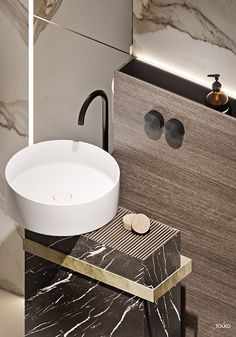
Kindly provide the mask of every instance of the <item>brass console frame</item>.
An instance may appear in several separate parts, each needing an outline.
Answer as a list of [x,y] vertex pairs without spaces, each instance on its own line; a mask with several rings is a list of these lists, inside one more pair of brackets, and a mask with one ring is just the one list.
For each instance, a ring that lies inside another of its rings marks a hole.
[[157,286],[153,289],[109,271],[96,266],[87,262],[55,250],[28,239],[23,239],[23,246],[25,251],[49,261],[86,276],[92,278],[97,281],[101,282],[120,290],[131,294],[151,302],[155,302],[177,284],[192,272],[192,260],[186,257],[181,255],[181,267],[178,269]]

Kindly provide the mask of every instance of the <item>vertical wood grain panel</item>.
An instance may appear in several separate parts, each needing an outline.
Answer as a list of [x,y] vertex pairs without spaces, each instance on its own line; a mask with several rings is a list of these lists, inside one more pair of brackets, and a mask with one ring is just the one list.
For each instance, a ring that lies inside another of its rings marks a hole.
[[[184,284],[186,288],[186,336],[210,337],[221,336],[232,337],[236,335],[236,324],[235,319],[236,305],[235,290],[236,267],[235,263],[236,249],[236,209],[235,205],[236,195],[236,119],[214,111],[199,104],[125,74],[117,71],[115,75],[115,156],[121,168],[121,205],[137,212],[142,212],[180,230],[182,239],[182,252],[193,259],[193,273]],[[171,118],[177,118],[184,124],[185,132],[182,146],[178,149],[171,148],[167,143],[164,129],[159,140],[155,141],[148,138],[144,131],[144,116],[150,109],[156,109],[163,115],[165,122]],[[217,329],[215,324],[225,322],[231,324],[231,329]]]

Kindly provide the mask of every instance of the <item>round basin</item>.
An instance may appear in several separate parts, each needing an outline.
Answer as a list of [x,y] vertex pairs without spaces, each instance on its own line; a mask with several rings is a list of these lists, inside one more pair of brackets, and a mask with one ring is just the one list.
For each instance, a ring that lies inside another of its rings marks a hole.
[[57,236],[78,235],[98,229],[110,221],[116,214],[118,208],[120,176],[120,170],[116,161],[110,154],[98,147],[84,142],[75,142],[71,140],[54,140],[34,144],[19,151],[10,159],[6,167],[5,174],[8,185],[8,206],[10,215],[25,228],[38,233]]

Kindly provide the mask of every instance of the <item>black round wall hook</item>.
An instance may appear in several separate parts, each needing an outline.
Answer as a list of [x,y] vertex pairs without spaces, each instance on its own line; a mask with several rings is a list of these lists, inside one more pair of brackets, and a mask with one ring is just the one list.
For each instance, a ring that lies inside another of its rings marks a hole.
[[155,110],[152,110],[145,114],[144,119],[144,128],[145,132],[150,139],[156,140],[160,139],[162,133],[162,129],[164,125],[164,119],[161,113]]
[[179,120],[175,118],[172,118],[166,122],[165,127],[165,137],[168,144],[173,148],[180,148],[182,145],[183,140],[185,132],[185,129],[183,123]]

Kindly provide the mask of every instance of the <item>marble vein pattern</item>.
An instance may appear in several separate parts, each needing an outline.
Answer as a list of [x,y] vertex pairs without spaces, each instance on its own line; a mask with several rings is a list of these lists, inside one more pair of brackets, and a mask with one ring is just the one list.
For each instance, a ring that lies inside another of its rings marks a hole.
[[222,88],[229,96],[236,97],[235,73],[231,70],[236,68],[236,36],[235,32],[236,12],[236,4],[235,0],[202,1],[203,0],[134,0],[133,7],[133,55],[167,70],[189,79],[195,82],[200,83],[210,89],[212,85],[212,81],[206,75],[210,73],[219,73],[221,77]]
[[34,41],[36,42],[41,32],[47,27],[48,23],[48,22],[47,21],[52,21],[51,20],[60,7],[62,3],[63,0],[34,0],[34,14],[39,17],[44,18],[46,21],[40,20],[39,18],[35,17],[34,20]]
[[[200,40],[206,42],[225,48],[236,54],[236,36],[233,28],[231,31],[229,27],[235,28],[236,8],[236,2],[231,0],[219,0],[215,3],[198,0],[189,0],[185,1],[181,0],[134,0],[134,31],[136,34],[140,34],[162,30],[169,26],[190,35],[194,39]],[[227,21],[222,25],[222,19],[220,20],[222,13],[227,17]]]
[[10,157],[28,143],[28,87],[27,80],[28,76],[27,72],[28,66],[28,22],[27,1],[23,0],[0,0],[0,41],[1,55],[0,70],[1,74],[0,97],[0,197],[0,287],[13,293],[23,295],[24,291],[24,281],[23,277],[24,273],[23,262],[22,238],[23,234],[18,224],[15,223],[8,214],[6,202],[6,197],[5,166]]
[[[25,277],[26,281],[25,289],[26,295],[25,316],[26,336],[45,337],[49,336],[108,337],[180,337],[180,284],[173,288],[164,296],[153,304],[139,298],[59,266],[34,255],[26,253]],[[164,247],[156,250],[146,261],[136,259],[108,246],[94,241],[84,236],[62,237],[64,238],[46,236],[26,231],[26,238],[38,242],[56,250],[87,261],[93,264],[151,287],[159,283],[175,269],[177,268],[180,254],[179,243],[179,236],[172,237]]]
[[1,188],[0,193],[0,210],[1,208],[4,212],[5,210],[5,195],[3,186],[5,185],[5,182],[3,177],[0,173],[0,184]]
[[18,31],[20,35],[26,46],[28,45],[28,12],[26,8],[23,3],[19,0],[0,0],[0,9],[4,14],[11,22],[11,23]]
[[[28,104],[26,100],[17,99],[19,100],[13,100],[9,102],[5,102],[2,100],[0,100],[0,126],[8,129],[9,130],[13,129],[19,136],[27,137],[27,106]],[[18,0],[0,0],[0,10],[3,14],[10,22],[13,27],[17,30],[25,45],[27,48],[28,42],[28,12],[22,2]]]
[[14,130],[19,136],[26,137],[28,136],[27,123],[28,118],[27,113],[27,108],[28,104],[27,101],[22,100],[18,100],[18,101],[7,103],[0,101],[0,126],[9,130]]

